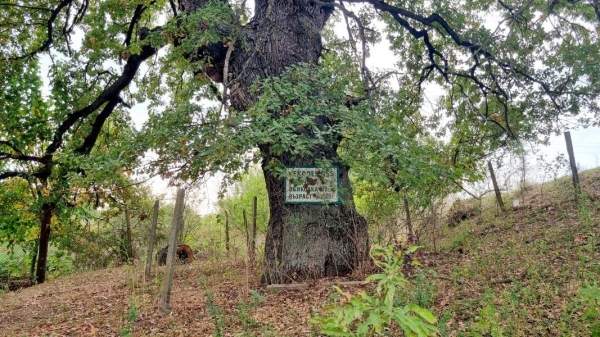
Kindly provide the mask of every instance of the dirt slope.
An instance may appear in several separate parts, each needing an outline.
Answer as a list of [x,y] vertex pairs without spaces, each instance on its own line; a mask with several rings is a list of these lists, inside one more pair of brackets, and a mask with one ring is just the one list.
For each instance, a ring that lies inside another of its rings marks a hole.
[[[593,322],[587,320],[590,308],[581,303],[580,292],[583,287],[600,283],[600,192],[600,172],[584,177],[588,192],[595,197],[577,204],[569,200],[568,182],[547,188],[543,197],[535,197],[536,188],[522,199],[529,201],[507,214],[497,215],[489,212],[463,222],[452,228],[443,225],[438,236],[437,253],[428,245],[420,258],[427,267],[415,280],[418,286],[414,297],[420,304],[434,307],[440,318],[441,336],[489,337],[532,336],[589,336]],[[332,287],[322,281],[303,291],[268,292],[260,289],[257,275],[246,276],[244,264],[234,259],[215,258],[177,267],[172,300],[174,309],[171,315],[163,316],[155,308],[161,274],[146,284],[140,280],[141,271],[131,266],[77,274],[25,289],[0,295],[0,336],[310,336],[309,316],[331,300]]]
[[[250,288],[257,288],[256,293],[248,291],[243,263],[208,261],[197,261],[192,264],[177,267],[172,299],[173,311],[171,315],[163,316],[156,309],[156,295],[160,282],[158,277],[145,285],[139,277],[140,273],[131,267],[124,267],[79,274],[0,296],[0,336],[213,336],[219,330],[214,323],[222,321],[223,336],[309,336],[310,330],[308,322],[311,312],[319,309],[331,293],[331,285],[324,280],[303,291],[261,291],[256,282],[258,278],[252,275],[249,281]],[[214,305],[208,305],[207,293],[213,296]],[[127,319],[132,311],[136,312],[131,320]]]

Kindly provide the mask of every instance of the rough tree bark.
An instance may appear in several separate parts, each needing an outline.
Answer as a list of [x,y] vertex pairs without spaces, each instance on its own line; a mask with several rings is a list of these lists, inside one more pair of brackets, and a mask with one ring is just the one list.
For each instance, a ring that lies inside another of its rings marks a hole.
[[[288,154],[274,155],[269,144],[257,144],[263,157],[262,166],[267,188],[270,207],[270,215],[265,246],[265,270],[262,280],[267,283],[280,283],[309,278],[347,274],[368,257],[368,238],[366,221],[355,211],[347,166],[342,163],[336,151],[341,139],[332,139],[327,147],[314,149],[312,156],[304,158],[294,157]],[[256,81],[281,74],[293,64],[317,64],[322,53],[321,32],[333,10],[329,7],[309,0],[256,0],[254,17],[251,22],[243,27],[229,61],[227,79],[232,107],[239,111],[246,111],[257,99],[250,88]],[[286,204],[284,200],[285,186],[284,180],[269,169],[268,163],[276,159],[288,167],[313,166],[318,159],[326,159],[338,167],[340,203],[329,205],[306,205]],[[212,64],[218,67],[223,64],[226,46],[211,48]],[[182,0],[183,10],[192,11],[206,4],[206,0]],[[222,81],[222,76],[210,76],[213,80]],[[323,116],[323,120],[328,121],[327,116]]]
[[53,203],[44,203],[41,208],[40,215],[40,225],[39,246],[38,259],[36,269],[36,282],[41,283],[45,282],[46,276],[46,265],[51,229],[51,221],[55,207]]
[[174,270],[176,261],[175,261],[177,249],[177,240],[179,232],[182,228],[183,222],[184,205],[185,191],[180,188],[177,192],[176,201],[172,221],[168,245],[168,249],[166,265],[166,271],[162,283],[159,298],[159,309],[166,314],[170,313],[171,309],[170,298],[171,300],[171,293],[173,282]]
[[159,200],[157,199],[154,204],[150,228],[149,229],[148,244],[146,258],[145,271],[144,276],[145,274],[145,280],[150,280],[151,274],[154,247],[156,239],[156,229],[158,221],[159,211],[160,209]]

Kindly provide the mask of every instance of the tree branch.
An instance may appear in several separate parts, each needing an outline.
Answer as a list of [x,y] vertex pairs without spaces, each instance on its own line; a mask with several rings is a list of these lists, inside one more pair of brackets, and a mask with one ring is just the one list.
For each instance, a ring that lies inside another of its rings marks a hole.
[[129,46],[131,42],[133,31],[136,25],[140,19],[143,13],[146,8],[143,4],[138,4],[135,9],[133,16],[129,24],[124,43],[127,46]]
[[17,171],[7,171],[5,172],[0,172],[0,181],[11,178],[15,177],[19,177],[24,179],[27,180],[31,178],[33,176],[25,172]]
[[[557,98],[561,91],[553,88],[543,80],[535,77],[528,70],[509,61],[501,60],[489,50],[477,43],[464,38],[454,27],[440,15],[436,13],[426,16],[414,12],[404,8],[389,4],[381,0],[342,0],[351,3],[369,3],[376,9],[391,15],[393,19],[416,39],[421,39],[425,45],[430,65],[424,68],[421,76],[420,85],[435,69],[448,82],[450,82],[450,76],[462,77],[475,83],[484,95],[491,93],[497,96],[504,110],[504,116],[508,119],[508,102],[510,98],[508,92],[504,90],[493,69],[493,65],[510,76],[520,77],[530,83],[539,85],[543,93],[550,101],[557,110],[561,111],[563,108]],[[468,51],[474,63],[468,71],[454,71],[450,70],[447,59],[432,43],[430,30],[434,30],[450,38],[455,45]],[[489,77],[490,85],[485,84],[476,73],[476,69],[482,69]],[[507,119],[506,129],[511,137],[514,136]],[[422,29],[415,28],[414,23],[426,26]]]
[[39,11],[52,12],[52,9],[44,7],[35,6],[27,5],[12,3],[0,3],[0,7],[13,7],[22,9],[39,10]]
[[29,58],[40,52],[47,51],[53,42],[54,36],[53,38],[54,24],[58,17],[61,11],[70,4],[73,0],[62,0],[56,8],[52,10],[47,22],[47,36],[42,45],[30,52],[24,55],[18,56],[11,59],[16,60]]
[[90,132],[86,137],[84,141],[75,151],[77,153],[81,155],[86,155],[90,153],[92,149],[95,144],[98,137],[107,118],[111,115],[115,108],[122,100],[119,96],[109,101],[95,119]]
[[149,45],[144,45],[140,54],[130,56],[120,76],[109,86],[102,91],[102,92],[92,103],[85,107],[69,114],[63,122],[59,126],[54,135],[52,143],[46,149],[44,157],[51,157],[62,145],[64,136],[73,126],[77,122],[87,117],[106,103],[115,100],[120,100],[119,96],[122,90],[130,84],[134,77],[141,63],[156,53],[157,49]]

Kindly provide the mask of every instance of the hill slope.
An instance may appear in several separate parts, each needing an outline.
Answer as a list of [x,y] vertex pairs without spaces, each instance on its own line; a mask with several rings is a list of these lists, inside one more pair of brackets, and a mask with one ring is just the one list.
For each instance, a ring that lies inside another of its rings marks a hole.
[[539,186],[530,187],[526,193],[520,197],[525,203],[506,214],[495,215],[492,211],[464,222],[453,228],[447,226],[442,229],[439,253],[426,256],[430,266],[436,272],[435,283],[436,291],[435,306],[445,322],[447,334],[453,336],[590,336],[593,325],[600,323],[600,296],[594,300],[585,299],[581,289],[600,290],[600,169],[583,174],[584,189],[591,198],[583,198],[577,203],[572,200],[570,181],[564,178],[543,187]]
[[[578,204],[569,200],[568,181],[564,179],[546,187],[545,197],[536,197],[539,187],[532,188],[522,199],[526,203],[502,216],[489,211],[452,227],[444,226],[440,229],[436,253],[428,245],[420,257],[426,268],[415,276],[416,289],[414,297],[421,304],[434,307],[440,318],[441,336],[590,336],[599,317],[600,299],[590,299],[584,296],[600,286],[600,192],[600,171],[585,175],[583,181],[592,199],[585,199]],[[331,300],[331,285],[321,281],[304,290],[275,292],[258,288],[256,273],[247,273],[244,264],[234,258],[214,257],[208,260],[177,267],[173,298],[173,314],[161,316],[156,309],[156,300],[161,274],[146,284],[140,279],[141,271],[138,267],[123,267],[73,275],[30,288],[0,295],[0,330],[3,336],[310,336],[309,316]]]

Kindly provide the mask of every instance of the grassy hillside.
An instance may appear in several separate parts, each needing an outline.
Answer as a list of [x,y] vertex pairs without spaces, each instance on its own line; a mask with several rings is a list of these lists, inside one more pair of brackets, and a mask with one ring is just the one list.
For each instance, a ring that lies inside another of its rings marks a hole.
[[[482,212],[452,227],[445,225],[436,229],[436,247],[428,243],[419,258],[424,267],[414,278],[413,301],[433,308],[440,318],[440,332],[442,336],[486,337],[513,336],[600,336],[600,170],[585,173],[582,180],[589,198],[581,198],[579,203],[573,202],[569,179],[529,187],[523,194],[505,195],[508,204],[517,197],[522,201],[518,208],[499,215],[491,200],[484,200]],[[178,267],[174,286],[172,315],[162,316],[155,308],[161,273],[148,283],[141,281],[141,267],[123,267],[73,275],[33,287],[0,295],[0,329],[2,336],[255,336],[315,336],[309,323],[310,316],[336,297],[329,282],[321,281],[304,290],[274,292],[258,287],[258,272],[248,271],[241,259],[211,256],[206,259]],[[351,286],[349,290],[354,291],[365,287]],[[433,238],[422,238],[424,242],[431,243]]]
[[595,336],[600,336],[600,297],[589,299],[591,293],[600,291],[600,169],[584,173],[582,181],[586,192],[591,198],[581,198],[579,203],[572,201],[572,189],[568,177],[542,185],[530,186],[525,193],[504,196],[510,206],[512,199],[525,200],[519,207],[505,214],[495,214],[499,211],[492,207],[455,227],[443,226],[438,252],[427,254],[426,261],[434,271],[436,292],[434,304],[443,321],[443,336],[590,336],[595,328]]

